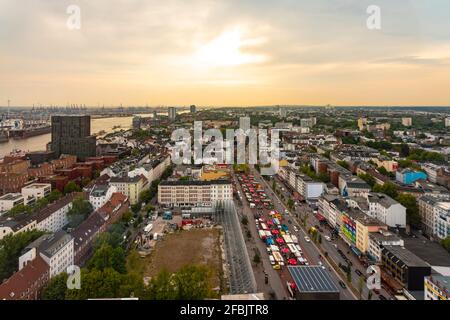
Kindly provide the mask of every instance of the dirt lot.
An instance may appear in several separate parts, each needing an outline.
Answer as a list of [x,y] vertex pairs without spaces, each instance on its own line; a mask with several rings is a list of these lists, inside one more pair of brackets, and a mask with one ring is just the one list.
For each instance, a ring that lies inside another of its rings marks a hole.
[[143,274],[144,277],[153,277],[160,271],[165,268],[168,272],[176,272],[185,265],[194,264],[200,264],[210,266],[212,274],[211,281],[212,288],[219,287],[222,280],[222,262],[220,244],[220,230],[215,228],[209,229],[194,229],[187,231],[182,231],[165,235],[162,241],[158,241],[154,251],[148,256],[141,259]]

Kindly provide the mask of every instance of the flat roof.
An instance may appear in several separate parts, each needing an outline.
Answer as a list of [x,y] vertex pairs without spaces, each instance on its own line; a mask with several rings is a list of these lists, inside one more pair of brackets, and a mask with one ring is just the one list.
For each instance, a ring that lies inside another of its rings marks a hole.
[[164,181],[159,184],[159,185],[164,186],[186,186],[193,185],[199,186],[208,185],[212,185],[223,184],[221,185],[227,184],[231,184],[231,181],[227,180],[223,180],[203,181],[192,181],[182,180],[179,180],[175,181]]
[[295,282],[299,292],[305,292],[309,293],[318,292],[327,292],[325,293],[335,292],[339,293],[340,291],[332,279],[328,271],[323,269],[321,266],[288,266],[288,269],[291,275]]
[[32,184],[27,186],[25,186],[21,189],[35,189],[49,187],[51,188],[51,184],[37,183]]
[[385,245],[384,247],[387,251],[398,259],[400,259],[406,266],[411,267],[430,267],[430,265],[426,262],[404,247],[399,246]]
[[22,197],[23,196],[19,193],[10,193],[6,194],[0,197],[0,200],[10,201],[12,200],[16,200]]

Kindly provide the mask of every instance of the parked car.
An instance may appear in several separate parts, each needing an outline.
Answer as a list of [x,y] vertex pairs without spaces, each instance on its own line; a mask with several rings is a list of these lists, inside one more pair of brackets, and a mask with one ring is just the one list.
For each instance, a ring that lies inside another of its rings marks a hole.
[[275,260],[273,256],[271,255],[269,255],[269,258],[271,265],[275,265]]
[[344,289],[348,288],[347,287],[346,284],[342,281],[339,281],[339,285]]
[[382,300],[387,300],[387,298],[382,295],[379,295],[379,299]]
[[307,236],[304,237],[305,241],[309,243],[310,242],[310,238]]
[[355,272],[357,275],[361,277],[362,275],[363,277],[363,274],[360,270],[356,269]]
[[300,231],[299,230],[296,226],[293,226],[293,230],[296,232]]
[[330,242],[331,240],[332,239],[328,236],[326,235],[324,236],[325,240]]

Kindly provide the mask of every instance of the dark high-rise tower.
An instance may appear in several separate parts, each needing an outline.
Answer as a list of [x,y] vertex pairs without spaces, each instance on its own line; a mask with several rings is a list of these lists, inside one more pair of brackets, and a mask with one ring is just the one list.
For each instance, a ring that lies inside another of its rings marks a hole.
[[91,135],[91,117],[86,115],[87,116],[53,116],[51,120],[52,124],[52,134],[50,146],[51,150],[54,151],[56,156],[58,157],[62,154],[76,155],[78,159],[83,160],[87,157],[96,156],[96,137]]

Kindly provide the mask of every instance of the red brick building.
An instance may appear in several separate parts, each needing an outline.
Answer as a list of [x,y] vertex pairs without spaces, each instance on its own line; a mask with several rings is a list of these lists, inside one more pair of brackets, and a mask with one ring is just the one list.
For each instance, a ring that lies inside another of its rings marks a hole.
[[15,273],[0,285],[0,300],[35,300],[39,299],[43,287],[48,283],[50,274],[50,267],[39,255],[31,261],[21,270]]

